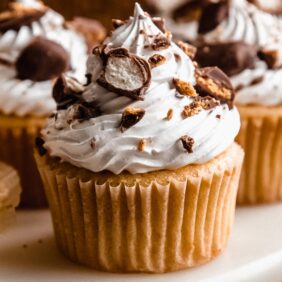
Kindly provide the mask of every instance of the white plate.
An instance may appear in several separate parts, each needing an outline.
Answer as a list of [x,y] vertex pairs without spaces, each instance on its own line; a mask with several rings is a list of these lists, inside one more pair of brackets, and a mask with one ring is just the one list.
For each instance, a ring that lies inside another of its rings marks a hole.
[[144,275],[138,274],[122,275],[97,272],[74,264],[65,259],[56,249],[52,231],[50,216],[48,211],[19,211],[17,221],[12,228],[0,235],[0,281],[38,282],[45,281],[75,282],[102,281],[130,282],[134,281],[179,282],[185,281],[226,282],[282,282],[282,205],[276,205],[247,208],[241,208],[237,210],[235,224],[229,246],[225,253],[217,259],[206,265],[194,269],[160,275]]

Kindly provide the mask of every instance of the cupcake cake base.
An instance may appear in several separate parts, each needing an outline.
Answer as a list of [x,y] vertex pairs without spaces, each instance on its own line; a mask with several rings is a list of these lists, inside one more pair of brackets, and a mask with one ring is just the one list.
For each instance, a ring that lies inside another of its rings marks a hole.
[[282,201],[282,175],[281,171],[282,153],[282,106],[278,107],[250,106],[238,106],[240,113],[242,126],[236,141],[245,149],[245,160],[242,171],[242,176],[240,180],[240,184],[237,201],[239,205],[270,203]]
[[58,159],[47,156],[40,157],[36,152],[35,156],[44,184],[52,215],[57,244],[62,253],[71,260],[98,270],[114,272],[144,272],[159,273],[173,271],[195,266],[208,262],[220,254],[226,247],[233,222],[239,177],[244,154],[240,146],[234,143],[223,153],[206,164],[190,165],[180,169],[172,171],[165,170],[143,174],[132,175],[128,173],[117,175],[107,172],[96,174],[84,169],[80,169],[66,163],[61,163]]
[[22,188],[21,202],[20,207],[37,208],[42,208],[47,206],[47,202],[45,196],[42,182],[39,175],[33,155],[35,139],[39,134],[41,129],[46,124],[46,118],[19,117],[13,116],[0,115],[0,160],[9,164],[16,168],[20,176]]

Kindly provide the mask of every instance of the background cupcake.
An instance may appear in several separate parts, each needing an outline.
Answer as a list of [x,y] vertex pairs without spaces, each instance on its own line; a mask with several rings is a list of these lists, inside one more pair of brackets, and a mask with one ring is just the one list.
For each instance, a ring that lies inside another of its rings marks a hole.
[[87,76],[90,83],[84,88],[69,77],[63,76],[55,83],[53,94],[59,108],[42,133],[43,140],[38,143],[39,151],[36,155],[38,167],[44,182],[51,210],[58,246],[65,255],[74,261],[100,270],[128,272],[166,272],[194,266],[207,262],[221,253],[227,244],[233,221],[236,195],[243,155],[241,148],[233,142],[240,125],[239,113],[233,106],[234,92],[227,76],[217,68],[196,69],[192,61],[187,55],[193,56],[194,47],[182,44],[184,51],[171,41],[171,33],[164,31],[163,20],[149,17],[136,3],[134,16],[127,21],[114,21],[115,30],[102,46],[95,48],[88,60]]
[[[0,14],[0,133],[0,159],[12,164],[17,168],[20,174],[23,187],[22,202],[23,206],[42,206],[45,202],[45,198],[42,192],[40,179],[36,171],[32,155],[32,149],[35,137],[44,123],[46,118],[56,107],[51,95],[54,78],[64,72],[68,72],[79,80],[85,81],[85,64],[88,52],[88,43],[83,34],[70,26],[77,27],[77,20],[66,27],[63,17],[47,7],[40,2],[32,0],[23,0],[16,2],[11,2],[8,10]],[[105,33],[104,28],[100,27],[97,39],[101,39]],[[83,29],[80,24],[79,29]]]
[[19,205],[20,191],[21,191],[20,186],[20,181],[18,175],[15,170],[11,167],[1,162],[0,165],[0,231],[6,228],[11,221],[14,217],[15,213],[15,208]]
[[[190,2],[187,7],[198,12],[197,18],[192,19],[194,28],[193,34],[186,33],[184,39],[188,39],[198,45],[197,60],[201,66],[216,65],[221,68],[230,76],[237,93],[236,99],[242,118],[242,127],[237,141],[244,147],[246,153],[245,163],[238,196],[238,203],[243,204],[252,203],[250,204],[278,201],[282,199],[282,189],[280,171],[280,165],[282,158],[281,144],[282,140],[281,129],[281,119],[282,89],[280,81],[282,77],[282,23],[279,18],[262,10],[245,0],[237,0],[235,1],[221,1],[217,3],[206,4],[200,1]],[[180,37],[182,29],[178,32],[176,23],[174,25],[176,32]],[[189,22],[183,24],[189,25]]]

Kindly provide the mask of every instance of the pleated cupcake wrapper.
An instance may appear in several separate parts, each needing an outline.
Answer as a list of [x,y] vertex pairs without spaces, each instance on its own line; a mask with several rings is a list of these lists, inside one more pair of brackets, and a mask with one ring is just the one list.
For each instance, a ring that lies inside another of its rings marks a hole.
[[6,164],[0,163],[0,231],[2,231],[12,222],[15,217],[15,208],[19,205],[20,191],[21,191],[19,178],[15,170]]
[[184,178],[180,179],[174,175],[168,182],[158,179],[156,174],[155,180],[119,182],[97,177],[80,179],[59,168],[55,168],[47,162],[45,158],[36,156],[38,166],[42,176],[51,210],[58,247],[71,260],[91,267],[100,270],[115,272],[151,272],[155,273],[173,271],[198,265],[207,262],[222,252],[227,244],[234,216],[235,203],[243,156],[243,152],[238,145],[234,145],[237,153],[231,157],[225,156],[227,165],[225,169],[220,164],[220,158],[209,168],[198,166],[190,172],[187,167],[187,174]]
[[279,201],[282,201],[282,121],[282,107],[267,108],[265,107],[239,107],[242,123],[241,129],[237,139],[238,143],[245,149],[245,161],[243,167],[242,174],[240,182],[237,202],[241,205],[264,203],[271,203]]
[[0,115],[0,160],[12,165],[18,172],[21,179],[22,190],[21,201],[21,206],[30,208],[39,207],[46,207],[47,203],[43,187],[43,185],[38,172],[33,155],[35,139],[39,134],[42,127],[45,123],[45,119],[39,118],[38,119],[34,118],[8,117]]

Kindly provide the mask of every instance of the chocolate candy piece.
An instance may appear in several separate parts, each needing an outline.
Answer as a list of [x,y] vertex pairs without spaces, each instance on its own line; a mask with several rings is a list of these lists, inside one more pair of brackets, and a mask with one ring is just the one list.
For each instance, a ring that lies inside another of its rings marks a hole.
[[253,46],[240,41],[235,42],[217,43],[211,44],[207,44],[197,48],[197,53],[195,59],[200,65],[201,67],[212,66],[217,66],[225,72],[229,76],[235,75],[241,72],[246,69],[254,67],[254,64],[257,57],[256,50]]
[[67,121],[68,123],[72,123],[73,121],[77,120],[80,122],[87,120],[88,120],[95,117],[99,114],[95,106],[91,105],[87,103],[76,103],[72,105],[67,109],[67,115],[68,117]]
[[69,69],[70,65],[69,60],[69,56],[65,49],[60,45],[52,41],[46,39],[42,37],[37,37],[27,46],[23,49],[16,62],[17,76],[20,79],[29,79],[35,81],[43,81],[52,79],[58,76]]
[[217,27],[220,23],[228,17],[229,13],[230,4],[230,0],[221,0],[215,1],[209,0],[204,3],[204,5],[199,23],[199,28],[198,32],[203,34],[211,31]]
[[174,78],[173,81],[174,86],[175,86],[178,93],[185,96],[194,97],[198,96],[198,95],[195,90],[192,84],[188,82],[178,79]]
[[192,61],[195,57],[197,52],[197,48],[196,47],[192,45],[182,41],[178,41],[177,44]]
[[185,135],[180,138],[180,139],[185,150],[189,153],[193,153],[193,146],[195,142],[193,138],[192,138],[187,135]]
[[104,70],[101,75],[97,80],[98,84],[107,89],[120,95],[126,96],[138,100],[144,100],[145,92],[149,86],[151,81],[151,71],[150,66],[147,61],[140,57],[130,53],[127,49],[123,48],[118,48],[107,51],[107,48],[104,48],[104,54],[102,59],[104,62]]
[[156,51],[164,50],[169,48],[171,44],[170,39],[168,37],[161,34],[158,34],[154,39],[153,43],[151,45],[152,49]]
[[33,8],[29,7],[26,7],[19,3],[11,3],[10,2],[8,11],[0,13],[0,33],[3,33],[9,30],[13,30],[17,31],[23,26],[30,26],[33,22],[38,20],[46,13],[47,9],[46,7],[42,6],[42,8],[38,9]]
[[196,87],[195,87],[200,96],[211,96],[221,101],[222,102],[227,103],[230,108],[232,108],[235,95],[235,92],[233,88],[230,80],[226,74],[216,67],[205,67],[207,68],[198,69],[196,73],[196,79],[197,83]]
[[163,56],[159,54],[155,54],[151,56],[148,60],[149,64],[150,64],[151,68],[154,68],[159,66],[165,63],[166,62],[166,58]]
[[82,97],[81,95],[84,90],[84,88],[76,79],[63,75],[61,75],[56,81],[53,88],[53,97],[57,104],[57,110],[66,109],[71,105],[75,103],[80,102],[82,101]]
[[122,117],[120,127],[121,131],[123,132],[125,131],[136,124],[137,123],[143,118],[145,114],[145,110],[144,109],[129,107],[125,109],[122,115]]

